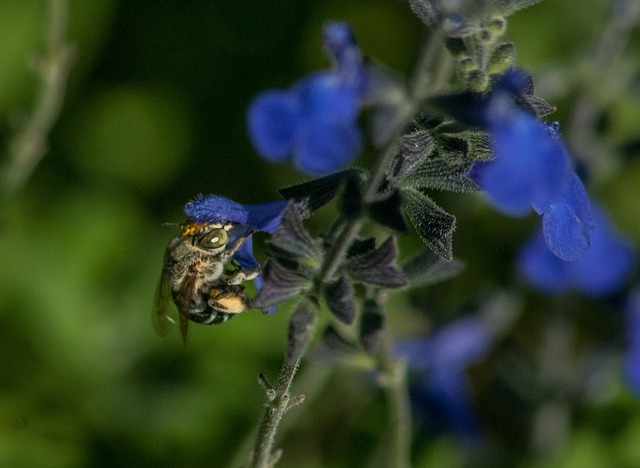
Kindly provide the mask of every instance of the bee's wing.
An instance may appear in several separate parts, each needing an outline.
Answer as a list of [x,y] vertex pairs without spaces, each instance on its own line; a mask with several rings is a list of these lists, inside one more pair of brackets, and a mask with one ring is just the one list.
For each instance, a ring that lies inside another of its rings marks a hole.
[[189,269],[183,280],[178,293],[175,297],[175,301],[178,307],[179,312],[179,321],[182,340],[185,349],[187,348],[188,340],[189,312],[194,294],[196,290],[196,283],[197,273],[196,269],[192,265]]
[[152,322],[154,329],[159,336],[165,336],[171,329],[176,322],[176,319],[179,314],[172,298],[171,288],[171,284],[164,270],[156,289],[152,313]]

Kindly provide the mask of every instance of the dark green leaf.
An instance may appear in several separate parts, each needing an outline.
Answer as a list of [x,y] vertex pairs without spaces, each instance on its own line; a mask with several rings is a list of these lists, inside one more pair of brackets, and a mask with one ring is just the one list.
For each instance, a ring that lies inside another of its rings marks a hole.
[[447,260],[452,260],[452,236],[455,229],[455,217],[447,213],[435,204],[430,198],[418,191],[413,189],[405,189],[402,193],[407,215],[425,244],[438,255]]
[[323,292],[329,308],[336,318],[346,324],[351,324],[355,317],[355,307],[353,295],[353,289],[349,281],[345,276],[341,276],[337,281],[330,282],[323,284]]
[[378,349],[385,322],[381,305],[377,301],[371,300],[366,300],[363,306],[363,310],[361,318],[360,329],[360,340],[366,352],[373,355]]
[[351,277],[357,281],[373,285],[389,288],[398,288],[406,285],[407,281],[402,271],[395,265],[396,255],[396,249],[393,237],[389,237],[386,241],[381,244],[377,249],[360,255],[347,258],[344,266],[346,271]]
[[435,284],[439,282],[444,281],[457,275],[466,267],[462,261],[455,259],[448,261],[428,251],[424,251],[405,264],[402,268],[412,287]]

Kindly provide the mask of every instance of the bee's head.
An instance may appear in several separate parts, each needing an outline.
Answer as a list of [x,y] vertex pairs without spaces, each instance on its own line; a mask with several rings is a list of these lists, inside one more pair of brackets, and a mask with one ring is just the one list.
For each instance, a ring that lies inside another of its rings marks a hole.
[[232,228],[232,224],[228,223],[190,223],[183,226],[183,236],[187,237],[191,236],[191,241],[192,245],[200,248],[210,253],[219,253],[225,250],[229,239],[228,231]]

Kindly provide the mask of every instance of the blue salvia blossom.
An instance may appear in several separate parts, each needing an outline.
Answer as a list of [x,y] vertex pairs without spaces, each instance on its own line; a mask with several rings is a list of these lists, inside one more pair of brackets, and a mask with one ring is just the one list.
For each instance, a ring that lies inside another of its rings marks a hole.
[[407,358],[409,371],[417,375],[417,379],[411,387],[412,400],[416,417],[430,427],[442,430],[449,430],[465,438],[474,438],[482,433],[478,417],[475,411],[470,393],[470,385],[465,373],[468,366],[481,361],[489,352],[493,338],[492,333],[485,321],[478,317],[472,316],[454,322],[444,327],[431,336],[424,339],[403,342],[398,345],[398,354]]
[[486,193],[498,210],[512,216],[521,216],[533,211],[542,216],[544,238],[550,250],[559,258],[569,261],[583,257],[589,249],[591,235],[594,227],[588,196],[582,182],[569,166],[569,154],[559,135],[556,124],[549,125],[542,123],[534,116],[516,106],[508,92],[497,91],[484,110],[483,120],[491,134],[494,159],[487,162],[475,163],[471,176]]
[[[185,204],[184,211],[191,221],[197,223],[231,223],[235,225],[230,232],[229,239],[230,243],[247,232],[260,232],[274,233],[280,225],[283,214],[287,204],[287,200],[279,200],[257,204],[243,205],[224,197],[216,195],[200,195]],[[254,268],[260,265],[253,255],[252,237],[249,237],[237,251],[233,257],[243,269],[248,269]],[[254,284],[257,290],[261,290],[265,280],[260,275],[254,279]]]
[[361,101],[368,87],[367,73],[354,36],[349,26],[338,21],[324,27],[324,42],[334,61],[333,69],[318,72],[297,82],[287,90],[269,90],[259,95],[250,105],[247,120],[249,137],[257,152],[265,159],[271,162],[282,162],[290,158],[296,167],[303,172],[316,175],[328,174],[349,164],[361,148],[363,138],[357,122]]
[[633,244],[624,236],[613,228],[605,212],[599,206],[593,206],[593,213],[595,229],[591,238],[591,246],[589,252],[583,257],[575,261],[567,262],[551,254],[545,246],[544,236],[539,232],[526,242],[518,256],[518,269],[527,282],[540,291],[550,294],[560,294],[574,289],[589,297],[603,297],[613,294],[623,287],[630,276],[635,265],[635,250]]

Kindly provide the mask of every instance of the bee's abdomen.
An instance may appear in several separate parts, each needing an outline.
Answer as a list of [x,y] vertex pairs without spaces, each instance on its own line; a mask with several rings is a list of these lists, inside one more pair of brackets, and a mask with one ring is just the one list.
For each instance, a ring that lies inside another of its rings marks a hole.
[[216,311],[210,309],[204,312],[197,313],[189,312],[189,319],[197,323],[208,325],[215,325],[223,323],[227,321],[232,315],[227,313]]

